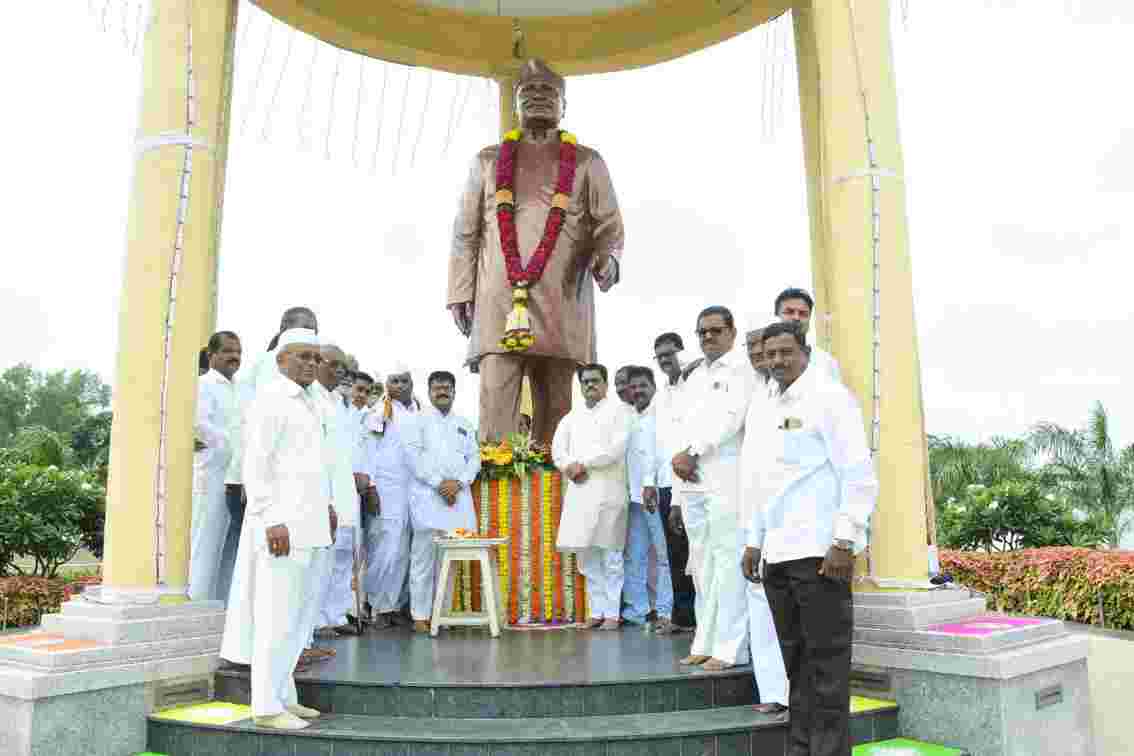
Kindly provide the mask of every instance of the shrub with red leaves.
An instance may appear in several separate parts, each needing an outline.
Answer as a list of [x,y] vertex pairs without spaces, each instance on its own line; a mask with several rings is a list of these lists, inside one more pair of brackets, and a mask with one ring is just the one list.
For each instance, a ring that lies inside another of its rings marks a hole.
[[1051,547],[990,554],[981,552],[944,550],[940,557],[942,571],[952,574],[957,582],[988,595],[993,608],[1006,612],[1035,615],[1096,625],[1101,621],[1107,628],[1134,630],[1134,551],[1108,551],[1071,547]]

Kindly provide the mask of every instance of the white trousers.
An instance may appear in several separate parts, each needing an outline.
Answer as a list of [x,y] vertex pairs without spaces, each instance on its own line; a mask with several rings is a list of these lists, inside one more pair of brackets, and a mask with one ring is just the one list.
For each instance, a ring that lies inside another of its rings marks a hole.
[[403,604],[402,592],[409,568],[411,534],[405,516],[388,518],[378,517],[369,518],[365,535],[367,560],[363,584],[373,611],[378,614],[398,611]]
[[624,580],[624,558],[622,549],[606,549],[598,547],[593,547],[577,552],[579,570],[585,579],[591,618],[619,619],[621,612],[621,597]]
[[416,621],[426,621],[431,618],[435,591],[437,564],[437,549],[433,541],[435,535],[445,533],[441,530],[429,529],[414,529],[412,536],[409,573],[411,616]]
[[217,475],[195,469],[192,502],[188,588],[188,599],[195,601],[227,599],[218,595],[218,576],[223,549],[231,518],[225,498],[225,489],[223,481],[223,470]]
[[314,632],[318,625],[326,586],[329,582],[332,565],[332,547],[312,550],[310,569],[311,576],[307,584],[307,592],[302,610],[302,624],[305,629],[305,637],[304,648],[314,645]]
[[354,594],[351,588],[354,560],[354,538],[355,528],[351,526],[340,526],[337,531],[336,540],[330,550],[329,558],[330,568],[322,588],[319,604],[320,608],[314,627],[337,627],[347,624],[347,614],[353,614],[355,610]]
[[744,544],[744,532],[739,526],[739,517],[731,503],[714,493],[687,492],[682,496],[686,531],[690,542],[690,563],[698,553],[700,563],[693,566],[697,592],[697,628],[691,650],[692,655],[704,655],[732,664],[746,664],[749,653],[747,638],[748,626],[746,584],[741,571],[741,560]]
[[295,549],[288,557],[273,557],[264,548],[255,556],[255,589],[253,615],[256,629],[251,659],[251,705],[253,717],[270,716],[282,713],[287,705],[297,703],[297,695],[293,677],[294,668],[306,644],[309,634],[307,623],[311,614],[305,607],[309,604],[318,552],[327,552],[326,548],[308,550]]
[[748,583],[747,588],[747,604],[752,667],[759,695],[759,703],[776,703],[788,706],[788,683],[784,661],[769,603],[763,585]]

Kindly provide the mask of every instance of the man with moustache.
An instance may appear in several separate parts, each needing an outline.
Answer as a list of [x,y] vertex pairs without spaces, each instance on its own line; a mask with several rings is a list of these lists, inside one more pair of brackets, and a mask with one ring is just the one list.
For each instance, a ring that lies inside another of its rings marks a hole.
[[652,546],[657,556],[656,620],[653,629],[660,634],[670,634],[672,630],[673,593],[663,524],[657,509],[657,477],[662,461],[657,454],[656,419],[651,404],[655,391],[653,372],[648,367],[635,366],[630,369],[628,382],[634,397],[635,416],[627,451],[627,468],[629,492],[629,521],[626,547],[625,592],[626,607],[622,617],[628,624],[641,625],[645,623],[650,609],[647,587],[648,552]]
[[[320,359],[318,337],[312,329],[288,329],[279,336],[276,354],[279,376],[261,387],[246,416],[243,478],[247,491],[247,516],[238,561],[238,573],[244,572],[248,579],[235,582],[227,613],[221,656],[232,661],[251,664],[251,710],[256,726],[289,730],[304,729],[320,712],[298,704],[293,671],[309,636],[305,607],[310,604],[317,561],[333,542],[338,524],[333,502],[333,489],[326,462],[329,446],[324,404],[312,389]],[[245,647],[248,634],[252,634],[250,653]]]
[[[808,292],[798,288],[789,288],[780,293],[776,298],[774,304],[774,313],[781,322],[793,322],[798,323],[805,337],[809,332],[809,326],[814,308],[814,301]],[[836,382],[841,382],[841,372],[837,361],[832,355],[816,346],[808,346],[810,365],[815,372],[823,374]]]
[[736,331],[732,314],[725,306],[711,306],[699,313],[696,326],[705,360],[689,374],[680,411],[678,452],[671,460],[683,506],[671,512],[675,527],[686,527],[690,544],[689,566],[697,586],[697,628],[690,654],[681,661],[682,665],[702,665],[706,671],[719,671],[748,661],[745,583],[739,570],[744,537],[739,522],[739,457],[744,438],[744,418],[756,381],[747,358],[734,348]]
[[[218,580],[218,595],[227,600],[234,577],[234,567],[241,537],[245,506],[245,494],[242,483],[243,448],[243,430],[235,435],[233,452],[225,478],[226,503],[231,519],[224,546]],[[258,387],[273,380],[278,370],[275,360],[275,352],[280,334],[289,329],[306,329],[318,332],[317,320],[313,311],[305,306],[289,307],[281,316],[278,334],[271,339],[267,351],[258,356],[256,362],[237,373],[234,379],[242,415],[255,397]]]
[[634,412],[620,400],[608,399],[607,369],[600,364],[588,364],[577,369],[584,406],[573,408],[561,421],[555,433],[552,448],[553,462],[567,480],[556,547],[559,552],[576,552],[580,573],[584,576],[591,612],[588,627],[615,630],[619,629],[628,513],[627,506],[626,453]]
[[794,756],[851,756],[849,712],[853,616],[851,593],[855,552],[865,547],[865,532],[875,504],[878,484],[866,438],[861,408],[847,388],[808,364],[804,329],[797,323],[783,322],[764,329],[765,354],[774,382],[773,394],[767,401],[755,403],[747,418],[744,458],[745,497],[753,503],[742,563],[746,580],[765,587],[790,684],[788,752]]
[[400,611],[404,604],[403,589],[408,575],[411,543],[409,516],[409,500],[413,469],[406,445],[411,433],[414,419],[420,408],[413,396],[413,382],[409,366],[400,362],[391,369],[386,382],[386,396],[384,402],[367,416],[366,428],[371,435],[366,468],[370,481],[376,487],[379,515],[368,517],[366,532],[367,562],[363,585],[372,608],[372,623],[377,629],[399,623]]
[[674,600],[672,622],[665,634],[686,631],[697,623],[694,615],[695,587],[691,576],[686,573],[689,549],[688,540],[684,530],[669,527],[671,506],[677,505],[672,498],[674,475],[669,461],[677,452],[677,409],[684,383],[683,370],[679,357],[684,348],[682,338],[672,331],[658,335],[654,343],[655,360],[664,377],[656,392],[651,406],[655,416],[657,451],[659,461],[658,480],[658,511],[665,528],[666,547]]
[[[607,166],[595,149],[562,141],[559,125],[565,114],[565,80],[540,60],[528,60],[520,70],[515,91],[520,123],[519,141],[487,147],[476,156],[460,200],[450,253],[447,304],[459,331],[469,339],[468,363],[480,370],[480,431],[482,438],[498,440],[518,431],[523,377],[530,379],[533,405],[533,436],[541,443],[550,442],[558,422],[571,408],[571,384],[576,366],[596,360],[595,287],[606,292],[620,280],[619,261],[624,241],[623,224]],[[524,289],[534,344],[524,352],[510,352],[500,344],[515,297],[504,252],[501,228],[497,208],[511,209],[520,264],[527,272],[551,216],[561,214],[562,227],[539,278]],[[497,187],[500,154],[513,154],[514,187]],[[562,195],[557,189],[565,152],[575,155],[573,181]]]
[[415,419],[406,441],[414,475],[410,497],[410,518],[412,529],[410,568],[411,611],[415,632],[429,633],[432,614],[436,575],[437,550],[433,538],[459,528],[476,530],[476,518],[470,487],[480,471],[480,452],[473,425],[451,411],[456,390],[456,377],[448,371],[435,371],[428,377],[428,391],[432,408],[423,410]]
[[636,403],[634,394],[629,385],[629,375],[634,366],[628,365],[621,367],[616,371],[614,379],[614,386],[617,397],[624,403],[633,407]]
[[231,519],[225,500],[225,477],[241,428],[240,404],[233,378],[240,366],[242,350],[238,336],[230,331],[219,331],[210,337],[207,348],[209,369],[199,380],[195,427],[196,435],[193,471],[193,489],[188,596],[192,600],[226,600],[228,594],[221,594],[218,579],[224,545]]
[[760,379],[761,383],[766,385],[770,379],[770,374],[764,358],[762,334],[764,329],[755,329],[750,331],[746,335],[746,342],[748,357],[753,369]]

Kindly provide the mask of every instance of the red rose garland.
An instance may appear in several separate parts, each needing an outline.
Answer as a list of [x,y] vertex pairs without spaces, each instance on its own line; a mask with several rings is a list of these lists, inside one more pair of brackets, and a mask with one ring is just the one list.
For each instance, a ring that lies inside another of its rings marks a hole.
[[504,336],[499,345],[509,351],[526,351],[534,342],[527,311],[527,288],[538,282],[555,247],[564,224],[577,166],[577,143],[574,136],[564,131],[559,132],[559,164],[555,190],[542,237],[525,268],[519,252],[515,220],[515,172],[520,130],[514,130],[505,135],[499,149],[496,167],[496,212],[499,234],[509,282],[513,289],[513,309],[508,318]]

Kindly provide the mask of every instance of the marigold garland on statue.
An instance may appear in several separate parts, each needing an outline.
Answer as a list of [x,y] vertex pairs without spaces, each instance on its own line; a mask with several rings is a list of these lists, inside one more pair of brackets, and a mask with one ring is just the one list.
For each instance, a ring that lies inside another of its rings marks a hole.
[[515,219],[515,180],[518,144],[523,132],[514,129],[506,134],[500,146],[496,166],[496,214],[502,251],[504,255],[508,278],[513,294],[513,307],[507,318],[504,335],[498,345],[509,352],[523,352],[531,347],[535,340],[528,311],[528,289],[539,281],[549,258],[556,245],[566,217],[566,213],[573,187],[577,163],[577,139],[568,132],[560,131],[559,165],[555,190],[542,237],[525,268],[519,251]]

